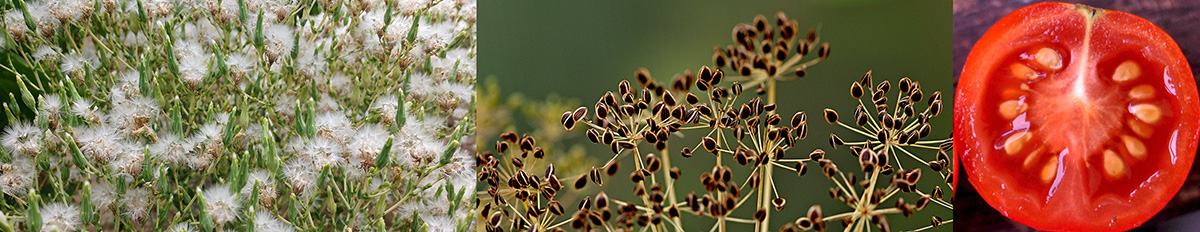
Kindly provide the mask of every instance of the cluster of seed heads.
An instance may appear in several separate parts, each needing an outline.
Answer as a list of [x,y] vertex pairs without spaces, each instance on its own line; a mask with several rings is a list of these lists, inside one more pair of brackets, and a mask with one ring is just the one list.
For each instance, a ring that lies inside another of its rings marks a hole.
[[[796,168],[802,176],[806,170],[804,162],[815,161],[827,178],[836,184],[830,191],[830,196],[846,204],[852,211],[821,218],[820,208],[814,206],[807,217],[802,217],[784,227],[784,231],[811,230],[823,231],[825,221],[839,220],[847,230],[869,230],[872,224],[885,232],[891,230],[886,214],[900,214],[907,218],[933,203],[952,210],[951,201],[943,199],[945,189],[953,190],[952,162],[946,152],[952,149],[950,139],[925,140],[931,133],[932,128],[929,120],[940,115],[942,109],[941,92],[935,92],[926,99],[918,83],[906,77],[899,81],[895,107],[889,106],[887,94],[892,91],[890,82],[886,80],[874,84],[869,70],[860,80],[852,83],[850,89],[851,96],[858,101],[851,124],[842,123],[836,110],[826,108],[822,113],[827,123],[840,126],[866,139],[860,142],[846,142],[835,133],[830,133],[829,145],[834,148],[849,146],[849,153],[857,159],[861,172],[844,171],[826,157],[826,152],[819,149],[810,154],[809,159],[798,162]],[[923,190],[917,187],[922,177],[922,170],[930,170],[938,174],[939,182],[930,189]],[[953,221],[932,216],[931,225],[917,230],[931,229]],[[932,150],[933,157],[918,156],[913,149]],[[893,208],[883,208],[884,204],[895,197]],[[918,199],[912,203],[904,199],[905,195],[911,195]],[[903,167],[908,160],[920,163],[915,166]],[[855,173],[862,173],[864,180],[857,179]],[[917,105],[925,105],[924,109],[919,109]]]
[[[918,113],[912,105],[923,97],[918,84],[908,79],[902,81],[903,102],[899,112],[887,116],[887,128],[872,119],[857,125],[883,132],[880,141],[852,144],[863,170],[871,179],[858,181],[843,171],[818,148],[806,157],[792,158],[787,153],[808,135],[807,113],[797,112],[787,118],[776,112],[775,96],[777,81],[795,80],[806,75],[806,70],[829,56],[829,44],[819,45],[815,30],[810,29],[806,37],[799,37],[796,23],[779,12],[773,26],[761,14],[750,24],[740,24],[733,29],[734,45],[714,48],[713,65],[675,75],[669,83],[659,83],[644,69],[636,70],[634,82],[620,81],[615,89],[600,96],[592,107],[582,107],[561,113],[560,123],[567,130],[582,128],[591,143],[608,147],[613,154],[602,166],[594,166],[586,174],[559,177],[552,162],[532,168],[531,163],[544,164],[547,153],[535,145],[533,137],[504,133],[496,144],[495,153],[485,152],[477,156],[480,182],[488,182],[487,196],[480,196],[478,208],[486,230],[563,231],[567,226],[574,230],[632,230],[636,228],[653,228],[657,230],[684,230],[683,219],[694,217],[716,219],[711,229],[725,231],[730,223],[754,225],[757,231],[768,231],[772,212],[786,210],[788,200],[778,195],[774,180],[776,168],[804,175],[811,164],[818,166],[829,179],[839,183],[831,192],[833,198],[843,201],[863,214],[842,214],[825,217],[818,205],[812,205],[807,215],[784,225],[781,231],[824,230],[828,221],[841,220],[849,224],[869,221],[884,229],[889,227],[886,214],[909,215],[942,198],[941,188],[924,195],[917,189],[922,170],[892,168],[888,151],[901,146],[922,146],[928,142],[919,140],[930,134],[928,118],[940,113],[940,92],[930,97],[931,110]],[[604,186],[605,182],[621,173],[628,173],[634,199],[612,199],[604,190],[585,196],[575,204],[562,202],[580,194],[561,194],[565,184],[581,193],[589,185]],[[716,159],[716,166],[699,170],[672,165],[671,160],[680,158]],[[875,209],[896,192],[922,194],[914,205],[899,199],[896,208]],[[875,104],[886,110],[887,84],[882,84]],[[699,181],[703,189],[683,189],[681,182]],[[829,123],[839,123],[836,112],[827,109],[824,116]],[[698,179],[680,179],[685,171],[702,171]],[[858,87],[856,99],[864,95],[861,85],[870,83],[869,78],[854,84]],[[693,140],[682,140],[684,133],[704,134]],[[940,158],[929,165],[949,166],[947,159]],[[848,144],[835,136],[830,141],[839,147]],[[817,51],[817,58],[803,59],[813,49]],[[753,94],[744,92],[744,86],[756,87]],[[875,187],[887,177],[887,187]],[[674,151],[669,143],[684,144]],[[630,164],[634,167],[622,172],[621,166]],[[921,121],[915,125],[901,126],[909,121]],[[747,168],[733,168],[730,161]],[[741,170],[752,170],[748,173],[734,173]],[[566,210],[563,205],[577,205]],[[862,186],[860,192],[851,186]]]
[[0,108],[5,119],[0,146],[0,231],[396,231],[466,231],[472,228],[471,207],[461,207],[474,198],[473,146],[458,148],[474,138],[475,2],[471,0],[16,0],[0,3],[0,51],[5,57],[0,69],[13,85]]

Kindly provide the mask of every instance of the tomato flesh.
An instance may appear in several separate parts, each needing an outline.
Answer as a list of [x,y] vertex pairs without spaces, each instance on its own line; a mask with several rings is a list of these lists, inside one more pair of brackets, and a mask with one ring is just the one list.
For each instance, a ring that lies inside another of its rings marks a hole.
[[1126,230],[1140,225],[1164,207],[1182,185],[1195,155],[1200,111],[1195,83],[1190,69],[1174,41],[1152,23],[1131,14],[1066,3],[1038,3],[1017,10],[997,22],[976,44],[969,56],[960,79],[954,112],[956,156],[961,160],[972,184],[989,204],[1011,219],[1041,230]]

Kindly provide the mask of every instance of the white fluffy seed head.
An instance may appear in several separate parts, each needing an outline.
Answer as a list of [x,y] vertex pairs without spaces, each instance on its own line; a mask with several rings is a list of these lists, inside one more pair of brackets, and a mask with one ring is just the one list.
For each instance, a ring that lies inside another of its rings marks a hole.
[[66,232],[67,231],[75,231],[80,225],[80,212],[78,207],[59,202],[54,202],[41,207],[40,212],[42,216],[42,226],[41,231],[49,232],[56,231]]
[[42,95],[39,104],[39,110],[47,114],[54,115],[61,113],[62,105],[61,97],[56,94],[52,94],[48,95]]
[[58,48],[48,45],[41,45],[33,54],[33,58],[38,61],[56,60],[60,55]]
[[99,181],[90,184],[91,188],[90,199],[91,203],[95,206],[97,210],[102,210],[106,209],[116,201],[118,197],[116,193],[112,187],[104,181]]
[[166,231],[169,232],[194,232],[197,230],[187,222],[181,222],[171,227]]
[[125,205],[125,211],[121,214],[135,220],[139,220],[144,218],[147,216],[150,203],[151,196],[149,192],[146,188],[133,188],[126,191],[120,202]]
[[100,62],[85,54],[74,52],[73,53],[66,55],[61,62],[60,69],[63,73],[78,79],[83,79],[82,71],[87,71],[94,70]]
[[23,196],[27,193],[27,188],[31,185],[37,172],[34,168],[32,160],[29,156],[18,156],[13,159],[11,163],[0,165],[4,171],[0,176],[0,189],[6,194],[16,196]]
[[264,34],[263,38],[266,46],[266,55],[274,60],[291,53],[294,48],[294,29],[288,25],[276,23],[273,23],[269,25],[264,25]]
[[209,214],[216,224],[220,225],[237,219],[241,204],[238,200],[236,195],[229,191],[229,186],[221,185],[216,185],[208,188],[203,191],[203,195],[205,200],[205,204],[208,215]]
[[42,143],[41,141],[43,137],[41,128],[27,122],[9,126],[4,132],[4,135],[0,140],[3,144],[3,146],[10,154],[29,155],[31,156],[36,154],[42,149]]

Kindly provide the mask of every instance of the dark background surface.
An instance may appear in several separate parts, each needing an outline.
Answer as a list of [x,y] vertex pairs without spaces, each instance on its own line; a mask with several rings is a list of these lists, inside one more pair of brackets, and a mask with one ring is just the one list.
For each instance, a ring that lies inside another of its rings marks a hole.
[[[1082,1],[1071,1],[1095,7],[1132,13],[1151,21],[1168,33],[1177,43],[1187,58],[1194,74],[1199,73],[1200,63],[1200,0],[1172,0],[1152,1],[1122,0],[1112,1],[1084,0]],[[1038,1],[970,0],[955,0],[953,8],[954,26],[953,50],[955,86],[968,54],[976,41],[999,19],[1013,10]],[[1194,162],[1193,168],[1183,187],[1172,201],[1160,213],[1134,231],[1195,231],[1200,230],[1200,162]],[[955,201],[956,231],[1033,231],[1033,229],[1008,219],[987,204],[970,185],[966,178],[959,178],[961,181]]]

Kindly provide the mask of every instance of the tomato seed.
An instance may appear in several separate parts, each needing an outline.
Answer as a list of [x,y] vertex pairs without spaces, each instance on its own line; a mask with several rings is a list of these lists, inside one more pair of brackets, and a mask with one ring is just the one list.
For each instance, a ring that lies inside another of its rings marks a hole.
[[1155,94],[1153,87],[1147,84],[1143,84],[1133,88],[1128,92],[1128,96],[1133,99],[1138,100],[1145,100],[1153,98]]
[[1129,81],[1139,77],[1141,73],[1140,68],[1137,64],[1132,61],[1125,61],[1118,66],[1115,70],[1112,77],[1114,81],[1121,82]]
[[1154,105],[1148,104],[1137,104],[1130,108],[1131,112],[1140,120],[1151,124],[1155,124],[1161,119],[1162,113],[1160,108]]
[[1147,158],[1147,151],[1145,146],[1143,142],[1132,136],[1126,135],[1122,135],[1122,140],[1126,148],[1130,155],[1140,160]]
[[1105,172],[1110,179],[1116,179],[1126,174],[1127,168],[1125,163],[1117,154],[1117,153],[1111,150],[1105,150],[1103,153],[1103,165]]
[[1006,119],[1012,119],[1023,113],[1028,109],[1028,105],[1023,102],[1019,100],[1009,100],[1000,104],[999,108],[999,112],[1002,117]]
[[1013,76],[1025,80],[1033,80],[1037,79],[1039,75],[1030,67],[1026,65],[1019,63],[1015,63],[1010,66],[1010,68]]
[[1131,130],[1140,137],[1148,139],[1153,133],[1153,128],[1146,124],[1139,121],[1132,119],[1128,119],[1127,124]]
[[1023,130],[1015,132],[1008,137],[1004,143],[1004,148],[1005,152],[1009,155],[1014,155],[1018,152],[1022,150],[1024,146],[1030,139],[1030,132]]
[[1041,180],[1045,183],[1049,183],[1056,177],[1058,169],[1058,157],[1053,155],[1043,168],[1041,172]]
[[1039,49],[1035,55],[1035,61],[1043,66],[1052,70],[1059,70],[1062,66],[1062,57],[1058,52],[1051,48],[1045,47]]

